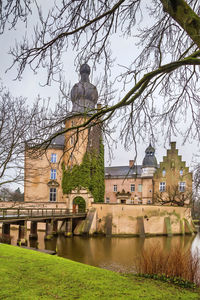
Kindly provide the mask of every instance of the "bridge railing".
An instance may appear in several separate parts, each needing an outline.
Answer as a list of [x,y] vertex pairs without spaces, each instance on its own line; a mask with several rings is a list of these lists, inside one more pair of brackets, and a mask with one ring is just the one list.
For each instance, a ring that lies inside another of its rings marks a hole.
[[41,217],[53,217],[60,216],[73,215],[83,213],[87,212],[86,211],[82,211],[80,212],[68,209],[58,208],[53,208],[55,209],[49,208],[4,208],[0,209],[0,220],[5,219],[13,219],[18,218],[16,219],[22,218]]

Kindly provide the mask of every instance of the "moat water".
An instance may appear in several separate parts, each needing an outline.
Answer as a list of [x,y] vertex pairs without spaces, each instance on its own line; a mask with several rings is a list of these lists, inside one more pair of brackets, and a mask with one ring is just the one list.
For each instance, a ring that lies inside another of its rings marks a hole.
[[[173,247],[181,247],[181,249],[186,250],[190,249],[193,253],[198,249],[200,255],[200,233],[193,235],[166,237],[164,236],[147,238],[131,237],[114,237],[110,238],[106,237],[89,237],[91,238],[75,236],[71,238],[67,238],[61,235],[50,240],[44,240],[44,232],[38,232],[38,241],[28,241],[28,247],[38,247],[38,249],[56,250],[58,256],[70,259],[79,262],[120,272],[134,272],[136,262],[139,258],[142,250],[155,245],[159,244],[163,251],[171,251]],[[18,230],[11,230],[12,239],[11,244],[16,245],[17,243],[17,238]]]

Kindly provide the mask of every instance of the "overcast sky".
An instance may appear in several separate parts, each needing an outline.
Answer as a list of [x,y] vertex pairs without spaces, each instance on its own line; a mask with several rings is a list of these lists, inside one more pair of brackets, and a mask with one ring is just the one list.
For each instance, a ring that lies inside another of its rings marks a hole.
[[[16,30],[8,31],[0,37],[0,77],[5,85],[9,88],[13,96],[22,96],[27,97],[27,101],[31,104],[36,98],[38,94],[42,97],[51,99],[52,106],[58,99],[58,86],[55,82],[49,87],[42,87],[41,84],[45,83],[46,73],[45,69],[41,69],[36,75],[28,68],[24,72],[22,80],[20,81],[14,79],[16,75],[16,69],[14,68],[6,73],[5,72],[7,68],[11,65],[12,57],[8,55],[9,48],[15,44],[15,40],[20,40],[23,34],[24,29],[23,25],[19,25]],[[129,65],[134,54],[135,58],[138,50],[133,39],[121,40],[119,36],[112,37],[112,46],[113,56],[117,58],[111,75],[111,79],[114,79],[115,75],[119,73],[120,68],[119,64],[124,65]],[[108,158],[108,150],[105,151],[106,161],[106,165],[128,165],[129,159],[133,159],[135,155],[133,148],[127,153],[119,142],[114,150],[114,159],[110,162]],[[194,159],[194,155],[198,154],[197,142],[193,141],[188,142],[184,145],[182,145],[182,139],[180,136],[172,139],[176,141],[179,149],[179,153],[187,163],[190,167],[193,159]],[[75,54],[71,51],[67,51],[64,57],[64,67],[65,65],[64,73],[66,82],[73,84],[80,80],[74,66],[74,60]],[[159,163],[162,159],[162,156],[166,154],[166,150],[164,147],[164,142],[160,136],[159,143],[155,145],[157,159]],[[141,165],[145,150],[148,145],[149,141],[147,138],[146,143],[138,144],[138,152],[137,163]],[[93,81],[101,74],[101,65],[93,74]],[[118,88],[117,84],[115,84],[115,88]],[[121,95],[125,94],[124,91]]]

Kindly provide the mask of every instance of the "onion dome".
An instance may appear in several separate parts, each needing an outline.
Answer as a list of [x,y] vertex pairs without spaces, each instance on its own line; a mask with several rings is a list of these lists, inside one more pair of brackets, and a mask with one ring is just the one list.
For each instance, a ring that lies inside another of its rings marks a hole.
[[89,65],[85,64],[82,64],[80,68],[80,72],[81,80],[73,86],[72,90],[71,91],[71,100],[73,104],[72,111],[72,112],[83,113],[85,112],[92,113],[94,112],[95,108],[98,98],[98,94],[97,90],[95,86],[89,82],[90,69]]
[[144,156],[142,167],[152,167],[157,168],[157,160],[155,156],[155,149],[151,146],[151,142],[145,151],[145,158]]

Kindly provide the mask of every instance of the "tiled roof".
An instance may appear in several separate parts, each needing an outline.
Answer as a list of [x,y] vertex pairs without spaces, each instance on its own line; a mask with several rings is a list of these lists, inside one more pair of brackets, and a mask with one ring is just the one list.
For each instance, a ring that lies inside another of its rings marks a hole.
[[105,177],[108,178],[125,178],[140,177],[142,172],[142,166],[138,165],[135,165],[135,166],[131,168],[128,166],[123,166],[109,167],[105,167]]

